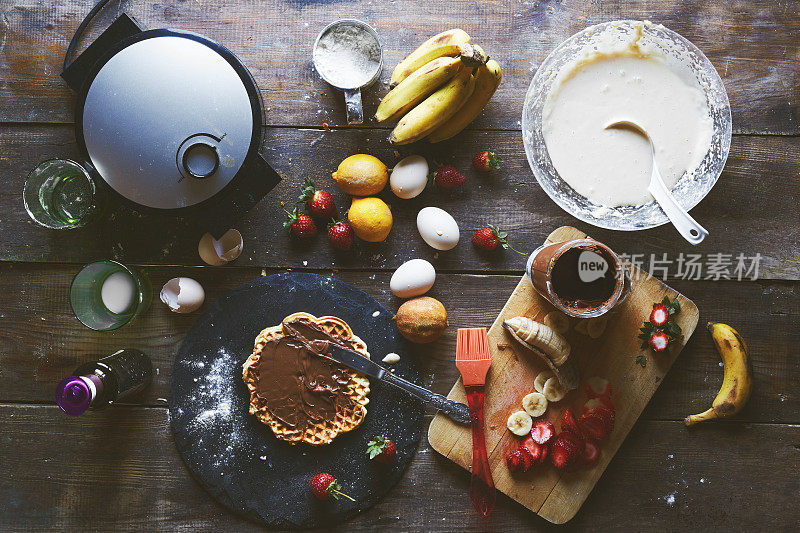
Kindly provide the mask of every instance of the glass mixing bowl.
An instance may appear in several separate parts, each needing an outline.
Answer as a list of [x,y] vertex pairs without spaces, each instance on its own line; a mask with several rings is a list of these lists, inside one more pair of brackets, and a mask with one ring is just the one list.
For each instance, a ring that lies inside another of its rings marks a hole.
[[550,53],[538,69],[526,94],[522,119],[523,140],[529,164],[540,185],[560,207],[580,220],[602,228],[629,231],[646,229],[665,224],[670,220],[655,201],[643,205],[614,207],[606,206],[591,201],[579,194],[562,179],[554,167],[547,150],[542,131],[542,113],[549,94],[559,81],[562,69],[571,69],[581,59],[596,50],[608,51],[625,50],[636,38],[640,27],[639,49],[659,56],[674,70],[683,76],[692,76],[698,81],[706,96],[713,123],[714,132],[708,152],[695,172],[684,174],[671,192],[683,209],[689,210],[700,202],[715,184],[724,167],[730,147],[732,126],[729,100],[723,84],[716,70],[704,54],[689,41],[678,34],[660,25],[629,20],[602,23],[589,27],[566,40]]

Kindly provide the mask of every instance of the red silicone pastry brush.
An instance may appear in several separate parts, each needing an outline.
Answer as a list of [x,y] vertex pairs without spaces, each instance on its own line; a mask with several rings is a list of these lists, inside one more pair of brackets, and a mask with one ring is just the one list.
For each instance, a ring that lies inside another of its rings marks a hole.
[[470,412],[473,443],[472,470],[470,489],[470,497],[474,507],[484,517],[489,515],[496,503],[496,492],[488,460],[484,431],[484,388],[486,376],[491,364],[486,328],[462,329],[457,333],[456,366],[461,374],[466,393]]

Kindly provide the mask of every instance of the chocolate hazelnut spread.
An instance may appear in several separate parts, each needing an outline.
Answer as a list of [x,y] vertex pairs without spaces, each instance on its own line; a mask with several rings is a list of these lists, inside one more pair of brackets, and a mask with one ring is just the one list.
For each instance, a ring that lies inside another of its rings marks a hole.
[[333,338],[312,322],[304,319],[297,319],[288,323],[318,350],[313,351],[300,339],[294,336],[284,327],[285,336],[267,343],[258,362],[253,369],[257,396],[265,401],[269,412],[290,427],[304,429],[308,426],[336,416],[337,410],[352,408],[353,401],[348,395],[347,387],[349,379],[348,369],[323,354],[329,341],[350,347],[347,340]]

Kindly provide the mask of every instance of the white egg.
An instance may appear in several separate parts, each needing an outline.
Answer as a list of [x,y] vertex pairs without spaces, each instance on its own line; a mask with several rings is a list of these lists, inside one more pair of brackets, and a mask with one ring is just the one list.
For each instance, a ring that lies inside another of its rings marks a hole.
[[430,246],[438,250],[449,250],[455,247],[458,243],[460,235],[458,226],[454,218],[448,213],[440,208],[432,207],[425,207],[417,214],[417,228],[423,240]]
[[220,266],[239,257],[243,249],[243,239],[239,231],[230,228],[218,241],[209,232],[203,235],[198,245],[198,253],[203,261],[212,266]]
[[413,259],[402,264],[393,274],[390,281],[390,289],[397,296],[401,298],[409,298],[422,295],[428,291],[434,284],[436,275],[434,267],[427,261],[423,259]]
[[173,312],[180,313],[190,313],[201,307],[205,298],[205,292],[201,285],[196,281],[190,278],[182,277],[178,277],[168,281],[163,287],[160,294],[160,298]]
[[403,159],[397,163],[391,173],[389,181],[391,189],[396,196],[403,199],[410,199],[419,195],[425,188],[428,181],[429,165],[424,157],[417,155],[412,155]]

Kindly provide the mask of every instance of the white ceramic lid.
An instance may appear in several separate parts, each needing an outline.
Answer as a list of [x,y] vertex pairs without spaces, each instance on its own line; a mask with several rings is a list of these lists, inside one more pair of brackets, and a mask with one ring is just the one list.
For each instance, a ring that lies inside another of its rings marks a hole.
[[102,66],[88,88],[82,110],[82,130],[85,147],[92,164],[105,181],[122,196],[138,204],[158,209],[174,209],[192,206],[212,197],[230,183],[241,167],[249,150],[253,135],[254,106],[242,77],[220,53],[205,42],[177,35],[162,35],[139,40],[120,50]]

